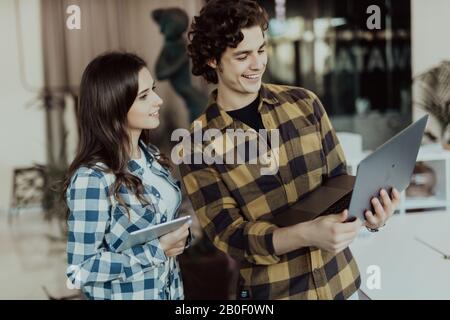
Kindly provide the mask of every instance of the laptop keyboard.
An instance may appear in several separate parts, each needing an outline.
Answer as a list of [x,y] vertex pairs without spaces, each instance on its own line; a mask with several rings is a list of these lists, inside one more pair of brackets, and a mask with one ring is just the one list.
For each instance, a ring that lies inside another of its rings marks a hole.
[[350,192],[335,203],[323,212],[322,215],[333,214],[337,214],[342,212],[343,210],[348,209],[350,202],[352,194],[352,192]]

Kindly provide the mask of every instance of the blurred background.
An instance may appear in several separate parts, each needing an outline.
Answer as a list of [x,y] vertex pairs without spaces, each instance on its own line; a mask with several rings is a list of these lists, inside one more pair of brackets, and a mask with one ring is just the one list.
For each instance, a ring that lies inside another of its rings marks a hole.
[[[187,26],[206,1],[202,0],[1,0],[0,5],[0,71],[0,137],[0,262],[0,299],[79,299],[79,293],[65,287],[65,213],[58,197],[61,178],[74,155],[77,142],[77,127],[74,114],[81,75],[88,62],[100,53],[111,50],[133,51],[145,59],[153,76],[158,79],[157,91],[164,101],[161,114],[161,125],[154,133],[153,142],[166,153],[171,153],[170,133],[177,128],[188,128],[190,123],[204,109],[207,95],[212,88],[199,78],[191,76],[185,48]],[[267,33],[269,62],[263,81],[305,87],[320,97],[342,142],[352,173],[365,156],[423,114],[428,112],[431,116],[410,188],[403,194],[398,214],[406,217],[414,212],[422,214],[431,211],[446,213],[450,212],[450,101],[450,42],[445,40],[450,26],[450,1],[444,0],[257,0],[271,16]],[[237,263],[214,249],[195,223],[197,242],[181,259],[187,299],[232,298],[237,274]],[[373,4],[379,9],[379,29],[368,29],[368,19],[375,11],[367,11]],[[400,297],[409,289],[398,292],[386,292],[383,297]],[[79,29],[73,17],[78,13],[80,18]],[[185,201],[183,211],[191,210],[189,202]],[[449,244],[442,236],[436,242]]]

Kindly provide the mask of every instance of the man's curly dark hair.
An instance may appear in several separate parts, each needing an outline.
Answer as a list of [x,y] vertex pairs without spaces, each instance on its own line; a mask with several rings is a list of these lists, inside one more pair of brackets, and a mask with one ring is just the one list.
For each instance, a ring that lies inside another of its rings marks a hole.
[[207,64],[211,59],[215,59],[219,63],[222,55],[228,47],[236,48],[243,39],[242,29],[258,26],[260,26],[264,32],[268,27],[268,16],[265,10],[258,5],[255,0],[210,0],[201,10],[199,16],[195,16],[188,34],[189,43],[188,47],[188,53],[192,60],[192,74],[199,76],[203,76],[207,82],[218,84],[218,78],[215,70]]

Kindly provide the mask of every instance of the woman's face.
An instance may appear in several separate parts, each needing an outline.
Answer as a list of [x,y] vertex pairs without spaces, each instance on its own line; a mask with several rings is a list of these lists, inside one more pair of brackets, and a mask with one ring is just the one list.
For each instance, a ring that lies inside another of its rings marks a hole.
[[161,98],[154,92],[154,81],[148,69],[144,68],[139,71],[139,85],[138,94],[133,104],[127,114],[128,127],[132,130],[154,129],[158,127],[160,122],[159,115],[159,111],[160,107],[163,102]]

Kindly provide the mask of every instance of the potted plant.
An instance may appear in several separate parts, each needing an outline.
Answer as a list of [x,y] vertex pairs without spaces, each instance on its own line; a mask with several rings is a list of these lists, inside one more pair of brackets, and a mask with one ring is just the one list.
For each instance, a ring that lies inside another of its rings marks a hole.
[[440,134],[442,146],[446,149],[450,149],[450,61],[442,61],[440,64],[415,77],[414,81],[417,85],[417,89],[419,92],[419,99],[415,101],[416,105],[433,116],[438,122],[440,126]]

